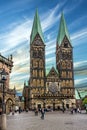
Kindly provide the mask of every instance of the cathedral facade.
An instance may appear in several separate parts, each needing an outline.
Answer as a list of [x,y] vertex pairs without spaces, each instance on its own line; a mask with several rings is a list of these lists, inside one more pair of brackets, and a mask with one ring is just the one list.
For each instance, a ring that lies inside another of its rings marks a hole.
[[46,66],[45,59],[46,61],[45,54],[45,43],[44,38],[41,27],[38,11],[36,11],[33,23],[33,25],[30,38],[30,76],[29,81],[27,86],[25,82],[24,85],[23,93],[24,99],[25,109],[27,108],[31,109],[44,107],[46,108],[50,108],[54,110],[58,109],[62,107],[69,108],[73,106],[71,105],[75,105],[75,99],[74,94],[75,96],[74,83],[73,62],[73,49],[68,31],[63,13],[61,15],[59,30],[59,31],[56,43],[56,66],[55,68],[53,65],[48,74],[46,74]]

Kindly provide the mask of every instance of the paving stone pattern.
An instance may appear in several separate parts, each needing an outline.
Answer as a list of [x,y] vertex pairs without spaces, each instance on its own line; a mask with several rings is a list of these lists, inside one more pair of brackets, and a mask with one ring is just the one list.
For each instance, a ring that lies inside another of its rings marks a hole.
[[77,114],[73,113],[75,114],[70,114],[70,112],[63,113],[61,112],[47,112],[45,115],[45,119],[43,120],[39,117],[41,116],[40,114],[37,116],[34,115],[34,112],[32,112],[24,113],[26,112],[19,114],[18,113],[14,115],[8,115],[7,118],[7,130],[87,130],[87,114],[79,114],[79,113]]

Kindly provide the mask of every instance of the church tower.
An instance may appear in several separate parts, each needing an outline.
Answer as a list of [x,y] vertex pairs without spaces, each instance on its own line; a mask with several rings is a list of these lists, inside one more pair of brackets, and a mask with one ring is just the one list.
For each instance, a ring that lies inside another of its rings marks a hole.
[[74,81],[73,66],[73,47],[72,47],[70,38],[66,23],[65,20],[64,15],[62,12],[60,22],[59,31],[57,39],[56,48],[56,67],[59,72],[59,77],[61,81],[61,90],[64,95],[67,95],[67,97],[71,97],[69,96],[73,97],[74,93]]
[[42,31],[39,17],[37,9],[36,11],[33,24],[32,30],[30,38],[30,95],[32,100],[31,102],[31,106],[33,107],[37,105],[35,105],[36,101],[34,99],[35,95],[43,94],[45,89],[45,48],[44,39]]
[[66,23],[63,13],[61,15],[59,30],[57,38],[56,47],[56,70],[53,66],[50,70],[48,74],[49,75],[46,75],[45,70],[45,44],[40,22],[40,21],[37,9],[34,18],[33,25],[30,38],[30,76],[28,84],[28,86],[24,85],[25,108],[27,108],[27,107],[33,110],[34,108],[38,108],[38,109],[42,107],[50,108],[54,110],[57,109],[62,106],[63,107],[68,108],[73,106],[74,104],[75,106],[75,101],[74,94],[75,96],[74,89],[74,83],[73,56],[73,49],[70,38]]

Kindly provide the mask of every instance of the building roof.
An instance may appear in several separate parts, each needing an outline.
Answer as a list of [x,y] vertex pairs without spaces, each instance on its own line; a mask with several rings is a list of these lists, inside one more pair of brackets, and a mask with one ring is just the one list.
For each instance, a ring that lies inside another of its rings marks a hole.
[[12,55],[11,55],[9,56],[11,57],[7,58],[1,55],[1,52],[0,54],[0,62],[1,62],[10,66],[13,67]]
[[44,39],[42,31],[39,17],[38,12],[38,11],[37,9],[34,17],[34,18],[32,30],[30,39],[30,43],[32,43],[37,33],[38,34],[39,34],[43,42],[44,42]]
[[65,36],[67,37],[70,42],[70,38],[68,30],[64,16],[64,14],[62,12],[60,22],[59,31],[57,39],[57,43],[60,45]]

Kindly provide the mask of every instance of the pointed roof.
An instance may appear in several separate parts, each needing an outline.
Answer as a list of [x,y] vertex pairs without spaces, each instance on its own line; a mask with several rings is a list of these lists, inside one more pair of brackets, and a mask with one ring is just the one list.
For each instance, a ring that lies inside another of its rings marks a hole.
[[68,30],[64,16],[63,12],[62,11],[60,22],[59,31],[57,39],[57,44],[58,42],[59,46],[64,38],[64,36],[68,36],[67,37],[70,42],[70,38]]
[[44,42],[44,39],[42,31],[39,17],[38,12],[38,11],[37,9],[34,17],[34,18],[32,30],[30,39],[30,43],[32,43],[37,33],[38,34],[39,34],[43,42]]
[[54,76],[52,75],[58,76],[58,73],[54,67],[53,66],[47,75],[47,77],[50,76]]
[[26,81],[24,81],[24,88],[26,85]]

